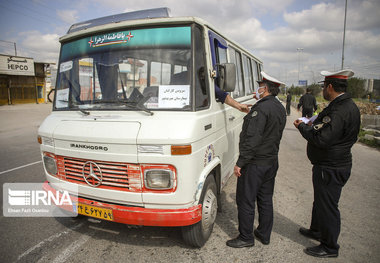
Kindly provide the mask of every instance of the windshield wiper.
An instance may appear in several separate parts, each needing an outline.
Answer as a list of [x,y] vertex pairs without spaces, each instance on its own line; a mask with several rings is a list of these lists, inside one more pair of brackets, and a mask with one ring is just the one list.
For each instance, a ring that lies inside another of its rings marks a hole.
[[144,101],[145,102],[140,103],[142,102],[131,104],[127,104],[126,102],[125,106],[127,106],[129,108],[133,109],[137,109],[143,111],[147,113],[151,116],[154,114],[153,112],[146,108],[146,107],[142,104],[146,102]]
[[151,95],[148,95],[144,97],[137,102],[133,101],[123,101],[127,107],[134,109],[138,109],[147,113],[151,116],[154,114],[153,112],[146,108],[143,104],[151,98]]
[[90,112],[88,111],[82,110],[84,109],[79,109],[80,112],[84,114],[82,115],[88,116],[86,115],[90,115]]

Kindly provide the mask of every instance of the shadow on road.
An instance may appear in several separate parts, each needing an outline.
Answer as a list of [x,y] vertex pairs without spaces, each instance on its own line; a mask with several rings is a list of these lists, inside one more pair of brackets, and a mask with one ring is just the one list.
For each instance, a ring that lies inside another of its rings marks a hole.
[[[229,199],[233,201],[228,201],[227,197],[225,192],[222,192],[221,197],[222,208],[222,212],[217,215],[216,224],[226,233],[229,238],[235,238],[238,234],[238,219],[236,201],[235,193],[229,194]],[[273,233],[276,233],[286,239],[288,239],[303,246],[307,247],[315,245],[313,242],[302,236],[299,232],[300,225],[294,222],[288,218],[275,211],[274,212],[274,224],[271,238],[273,242]],[[258,218],[257,208],[256,206],[255,217],[255,226],[257,226]]]

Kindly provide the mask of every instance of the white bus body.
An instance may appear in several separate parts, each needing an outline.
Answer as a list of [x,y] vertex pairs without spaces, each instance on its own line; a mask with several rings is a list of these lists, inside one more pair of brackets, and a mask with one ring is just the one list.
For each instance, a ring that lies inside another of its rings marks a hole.
[[[175,18],[169,17],[123,19],[119,15],[120,21],[110,22],[106,19],[99,19],[74,25],[60,41],[62,43],[53,111],[44,121],[38,131],[47,181],[43,184],[45,190],[56,191],[57,183],[69,185],[77,183],[79,194],[76,208],[79,214],[127,224],[158,226],[182,226],[184,240],[189,244],[199,247],[206,242],[212,230],[217,211],[217,199],[223,187],[233,172],[233,168],[238,156],[238,141],[244,114],[233,108],[216,100],[215,85],[222,85],[217,66],[227,62],[236,64],[236,89],[230,94],[240,103],[255,104],[252,94],[262,66],[261,62],[242,47],[219,34],[212,26],[200,19],[192,17]],[[189,74],[182,82],[174,82],[176,76]]]

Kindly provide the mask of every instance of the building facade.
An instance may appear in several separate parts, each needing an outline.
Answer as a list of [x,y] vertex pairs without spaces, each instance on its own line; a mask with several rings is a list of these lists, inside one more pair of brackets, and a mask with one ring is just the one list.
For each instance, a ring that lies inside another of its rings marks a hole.
[[33,58],[6,55],[0,54],[0,105],[26,103],[43,103],[47,101],[46,78],[48,74],[50,63],[38,62],[34,62]]

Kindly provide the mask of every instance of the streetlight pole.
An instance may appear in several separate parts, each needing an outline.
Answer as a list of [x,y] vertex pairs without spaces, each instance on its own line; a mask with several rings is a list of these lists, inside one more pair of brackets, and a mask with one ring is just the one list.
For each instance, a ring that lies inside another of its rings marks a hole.
[[346,24],[347,7],[347,0],[345,2],[345,9],[344,24],[343,40],[342,56],[342,61],[341,68],[343,71],[344,63],[344,56],[345,40]]
[[297,48],[298,58],[298,84],[296,85],[299,85],[300,76],[299,78],[300,74],[300,54],[303,50],[303,48]]

